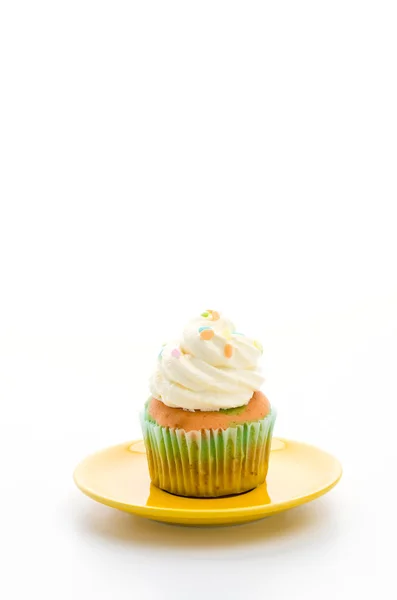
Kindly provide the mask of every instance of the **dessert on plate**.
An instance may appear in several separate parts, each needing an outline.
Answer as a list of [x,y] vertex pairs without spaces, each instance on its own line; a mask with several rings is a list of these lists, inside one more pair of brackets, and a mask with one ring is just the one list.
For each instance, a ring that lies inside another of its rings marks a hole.
[[262,344],[236,331],[232,322],[216,311],[208,310],[187,324],[179,340],[165,344],[158,357],[157,367],[150,383],[151,396],[146,403],[142,416],[142,426],[152,483],[163,490],[178,495],[194,497],[217,497],[240,493],[253,489],[264,482],[267,474],[271,440],[276,412],[260,389],[264,380],[258,367],[262,352]]

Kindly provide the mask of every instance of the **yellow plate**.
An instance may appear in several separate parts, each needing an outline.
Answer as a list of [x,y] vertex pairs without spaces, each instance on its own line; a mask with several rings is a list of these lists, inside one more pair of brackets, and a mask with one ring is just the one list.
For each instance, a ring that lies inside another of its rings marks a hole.
[[220,525],[235,524],[257,520],[272,514],[292,508],[321,496],[334,487],[341,477],[342,471],[340,464],[334,457],[319,449],[305,444],[282,439],[273,438],[269,469],[266,483],[252,491],[236,496],[214,499],[197,499],[174,496],[155,487],[150,482],[144,445],[142,441],[126,443],[106,449],[86,458],[75,470],[74,479],[80,490],[95,500],[112,507],[154,520],[185,525]]

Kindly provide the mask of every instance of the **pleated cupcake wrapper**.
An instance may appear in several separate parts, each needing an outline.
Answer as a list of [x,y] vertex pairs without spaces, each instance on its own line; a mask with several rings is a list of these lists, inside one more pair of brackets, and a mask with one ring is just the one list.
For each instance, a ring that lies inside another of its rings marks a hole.
[[156,486],[173,494],[194,497],[215,497],[241,493],[254,488],[264,482],[267,474],[271,440],[276,414],[273,408],[270,414],[260,421],[242,424],[226,429],[194,431],[187,432],[182,429],[163,427],[150,421],[142,414],[142,427],[147,454],[151,479]]

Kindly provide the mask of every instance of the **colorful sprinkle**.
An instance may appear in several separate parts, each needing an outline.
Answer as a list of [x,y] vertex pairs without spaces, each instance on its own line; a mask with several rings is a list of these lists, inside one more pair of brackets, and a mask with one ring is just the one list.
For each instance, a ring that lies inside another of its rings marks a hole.
[[211,316],[213,321],[216,321],[220,319],[220,316],[218,312],[216,311],[211,311]]
[[234,332],[231,334],[236,335],[245,335],[243,334],[238,332]]
[[224,348],[224,354],[226,358],[231,358],[233,353],[233,348],[230,344],[226,344]]
[[159,361],[162,357],[163,349],[164,349],[163,347],[160,351],[160,354],[159,352],[158,356]]
[[205,312],[201,313],[201,316],[205,317],[209,317],[209,312]]
[[225,329],[222,333],[223,337],[225,337],[225,339],[231,339],[232,335],[229,329]]
[[210,328],[209,326],[205,326],[201,327],[197,330],[200,332],[207,329],[211,329]]
[[263,353],[263,347],[261,343],[259,341],[255,340],[254,341],[253,343],[256,348],[262,353]]
[[200,333],[200,338],[203,340],[209,341],[210,340],[214,337],[214,332],[213,330],[209,328],[204,328]]
[[181,355],[181,353],[179,349],[176,348],[172,350],[171,355],[176,358],[179,359]]

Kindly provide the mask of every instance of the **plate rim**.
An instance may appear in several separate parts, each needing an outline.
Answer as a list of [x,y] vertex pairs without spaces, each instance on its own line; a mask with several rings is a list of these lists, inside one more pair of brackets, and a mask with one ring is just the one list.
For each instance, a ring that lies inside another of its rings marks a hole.
[[110,496],[102,496],[87,486],[78,481],[78,471],[87,460],[112,448],[123,447],[128,451],[132,445],[143,441],[142,438],[104,448],[85,457],[76,467],[73,473],[73,480],[78,489],[87,496],[96,501],[107,506],[133,514],[137,514],[145,516],[155,516],[187,518],[192,517],[196,519],[207,519],[212,516],[218,519],[226,519],[232,516],[253,516],[257,514],[264,515],[289,509],[307,503],[320,497],[328,492],[336,486],[342,477],[343,471],[340,461],[333,455],[313,445],[276,436],[275,439],[285,444],[294,443],[308,447],[327,455],[334,461],[339,471],[337,477],[329,484],[304,496],[295,496],[285,501],[266,504],[257,504],[253,506],[198,509],[196,508],[145,506],[122,502]]

